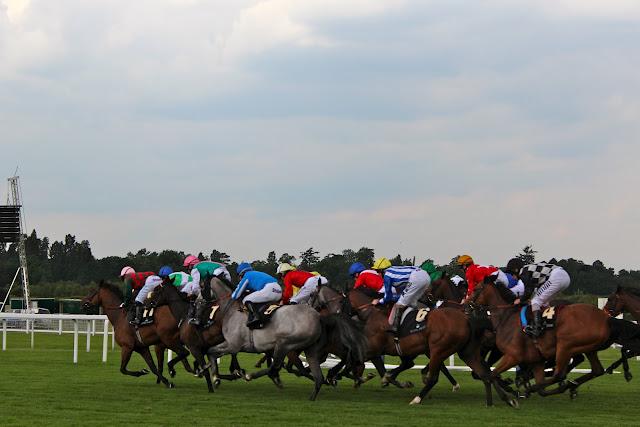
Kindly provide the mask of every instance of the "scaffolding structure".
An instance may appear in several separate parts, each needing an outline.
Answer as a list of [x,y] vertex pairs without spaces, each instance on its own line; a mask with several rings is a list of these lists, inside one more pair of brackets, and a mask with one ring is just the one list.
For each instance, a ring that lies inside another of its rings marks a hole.
[[10,218],[9,231],[2,240],[2,244],[9,243],[17,243],[18,247],[19,262],[19,266],[14,276],[1,307],[0,311],[3,311],[12,289],[19,275],[21,276],[23,300],[23,307],[27,313],[31,310],[26,252],[25,247],[25,235],[26,225],[24,217],[24,212],[22,208],[22,194],[19,182],[19,176],[15,176],[8,178],[8,183],[7,204],[4,208],[12,213],[13,217]]

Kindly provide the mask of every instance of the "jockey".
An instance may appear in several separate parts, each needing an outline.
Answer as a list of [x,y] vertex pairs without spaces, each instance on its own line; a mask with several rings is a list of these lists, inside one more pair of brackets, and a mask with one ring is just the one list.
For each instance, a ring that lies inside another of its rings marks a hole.
[[477,265],[469,255],[460,255],[457,260],[458,265],[462,268],[465,273],[466,280],[468,284],[467,293],[462,302],[464,303],[470,299],[476,285],[482,282],[489,283],[499,283],[508,288],[509,286],[509,280],[504,272],[493,266],[489,266]]
[[[407,307],[416,307],[418,300],[423,294],[430,283],[430,277],[428,273],[419,267],[413,266],[392,266],[390,261],[385,258],[380,258],[373,263],[372,269],[378,271],[383,274],[383,281],[385,290],[384,296],[381,300],[376,299],[372,301],[372,305],[383,304],[397,301],[390,314],[389,320],[391,326],[388,330],[397,336],[397,333],[403,313]],[[392,288],[404,288],[400,296],[393,295]]]
[[136,307],[135,317],[131,324],[138,325],[142,322],[142,318],[144,306],[144,303],[149,293],[158,286],[163,283],[164,278],[168,277],[173,271],[170,266],[164,266],[160,268],[158,275],[152,275],[146,278],[145,283],[138,293],[135,299],[135,309]]
[[349,275],[354,278],[355,278],[354,289],[363,288],[367,288],[377,293],[384,293],[384,288],[383,277],[376,271],[371,269],[367,270],[363,264],[358,262],[351,265],[349,269]]
[[434,262],[428,261],[426,261],[419,267],[428,273],[430,277],[432,283],[442,278],[443,274],[443,272],[438,270],[437,269],[433,263]]
[[163,278],[163,284],[169,284],[174,286],[178,288],[181,292],[186,294],[189,298],[193,297],[197,297],[200,291],[199,284],[195,282],[192,276],[184,272],[174,272]]
[[120,274],[120,278],[124,283],[124,300],[120,307],[125,307],[129,305],[134,291],[138,291],[144,286],[146,278],[155,274],[154,272],[148,272],[136,273],[134,269],[129,266],[127,266],[122,269]]
[[[301,270],[296,270],[296,268],[290,264],[286,263],[281,263],[277,269],[277,274],[282,278],[284,286],[282,297],[283,304],[293,304],[306,303],[317,290],[319,285],[323,285],[328,283],[327,279],[320,275],[314,275],[313,273]],[[298,293],[294,295],[294,288],[299,288]]]
[[188,315],[190,324],[200,325],[200,319],[209,302],[211,302],[212,298],[210,287],[208,285],[211,279],[215,277],[231,282],[231,277],[225,265],[220,263],[209,261],[202,261],[194,255],[188,255],[183,262],[184,267],[191,270],[191,275],[195,283],[197,283],[201,289],[196,299],[197,302],[205,301],[205,304],[199,303],[191,307]]
[[[526,327],[525,332],[535,337],[540,336],[543,329],[541,307],[549,305],[547,304],[555,294],[564,290],[570,285],[570,278],[567,272],[560,266],[543,262],[524,265],[522,261],[518,259],[513,259],[508,262],[507,268],[513,275],[524,283],[525,291],[523,299],[527,299],[531,296],[530,303],[534,319],[533,324]],[[516,299],[515,304],[519,304],[521,299]]]
[[258,327],[263,323],[264,319],[260,310],[258,310],[258,306],[265,303],[276,303],[280,301],[282,297],[282,290],[276,279],[268,274],[254,270],[249,263],[243,262],[237,266],[237,272],[240,278],[240,282],[232,294],[231,298],[237,300],[242,297],[245,291],[251,292],[242,301],[249,311],[247,326],[251,329]]

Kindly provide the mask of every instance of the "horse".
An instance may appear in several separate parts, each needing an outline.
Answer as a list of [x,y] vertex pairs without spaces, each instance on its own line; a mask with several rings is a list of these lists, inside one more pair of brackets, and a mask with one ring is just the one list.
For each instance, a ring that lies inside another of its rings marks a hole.
[[[86,310],[94,306],[101,306],[114,328],[115,340],[121,348],[121,361],[120,372],[125,375],[137,377],[147,374],[147,370],[133,371],[126,370],[133,351],[140,354],[157,378],[157,383],[161,382],[170,389],[175,385],[162,375],[162,369],[164,362],[164,349],[168,348],[174,351],[178,356],[168,362],[169,373],[173,377],[175,373],[174,365],[182,360],[188,372],[193,372],[186,359],[189,353],[181,344],[178,336],[177,323],[168,308],[159,309],[154,318],[154,324],[134,329],[127,319],[126,311],[121,305],[123,298],[122,290],[115,285],[105,282],[101,282],[97,289],[91,291],[82,301],[82,306]],[[150,345],[155,345],[159,365],[157,369],[149,350]]]
[[[604,312],[613,317],[616,317],[622,313],[626,312],[630,313],[637,322],[640,322],[640,289],[634,288],[629,288],[618,286],[616,290],[609,296],[605,305],[603,308]],[[629,367],[627,359],[634,356],[634,353],[623,347],[621,350],[621,358],[605,370],[608,374],[612,374],[614,369],[623,364],[624,377],[627,382],[631,381],[632,377]]]
[[332,327],[333,337],[329,336],[330,321],[340,325],[344,320],[337,317],[333,319],[321,318],[320,314],[306,304],[282,306],[273,313],[268,324],[262,328],[253,330],[246,327],[247,315],[239,302],[231,299],[231,289],[224,283],[216,278],[204,286],[210,286],[220,306],[216,314],[221,324],[225,341],[209,349],[208,354],[215,358],[231,353],[246,352],[255,353],[272,352],[273,361],[271,367],[244,376],[247,381],[268,375],[277,387],[283,387],[279,375],[284,359],[288,352],[303,350],[315,384],[309,400],[315,400],[324,381],[320,363],[324,346],[330,340],[337,340],[354,355],[364,354],[364,348],[359,348],[360,340],[352,340],[350,336],[342,334],[344,329],[340,327]]
[[[236,354],[232,354],[230,369],[231,375],[220,375],[212,380],[204,356],[209,348],[224,341],[220,325],[215,322],[206,329],[200,329],[187,321],[187,314],[190,303],[186,298],[175,286],[162,284],[154,289],[147,299],[147,305],[154,307],[168,306],[175,318],[179,320],[179,335],[181,341],[189,350],[202,370],[202,374],[205,378],[209,392],[214,392],[214,385],[219,385],[220,379],[235,380],[242,377],[244,373],[239,364]],[[210,364],[217,366],[217,359],[210,359]]]
[[[325,312],[350,316],[354,314],[351,305],[347,296],[327,286],[322,286],[313,301],[313,306],[322,313]],[[410,382],[398,382],[396,378],[402,370],[387,377],[387,371],[382,356],[378,355],[373,357],[371,360],[379,375],[383,380],[383,387],[392,384],[400,388],[409,388],[414,385]],[[356,387],[374,378],[376,374],[370,373],[364,378],[360,378],[357,374],[358,370],[351,375],[346,372],[340,372],[346,363],[341,361],[337,365],[330,369],[327,375],[327,381],[331,384],[335,385],[337,379],[343,375],[354,379]],[[453,392],[458,391],[460,387],[458,383],[443,364],[441,371],[447,378],[453,386]],[[407,361],[405,366],[412,367],[414,357],[411,361]]]
[[[572,304],[557,309],[555,330],[547,331],[536,339],[532,339],[521,330],[519,311],[520,307],[512,305],[515,298],[503,285],[496,283],[480,283],[475,289],[471,299],[476,304],[482,305],[482,310],[488,312],[489,318],[496,336],[496,345],[503,354],[491,375],[495,379],[503,372],[516,365],[527,365],[532,368],[536,384],[526,388],[526,394],[536,392],[543,396],[561,393],[569,389],[571,398],[575,398],[578,387],[586,382],[603,374],[604,370],[596,352],[607,348],[614,342],[622,341],[636,344],[636,337],[622,336],[622,330],[626,330],[629,326],[614,321],[602,311],[591,305],[585,304]],[[586,354],[591,366],[591,372],[570,381],[565,381],[569,368],[569,360],[582,353]],[[545,361],[555,359],[555,368],[552,378],[545,379],[544,366]],[[547,391],[546,387],[558,383],[557,389]]]
[[479,375],[485,386],[487,407],[492,405],[491,387],[492,383],[501,398],[511,406],[517,406],[519,402],[513,397],[509,397],[497,380],[491,377],[489,368],[483,362],[480,353],[480,346],[471,332],[467,318],[463,311],[447,307],[431,310],[427,318],[427,327],[422,331],[396,339],[387,331],[389,326],[386,313],[371,304],[371,297],[358,289],[349,292],[349,299],[354,310],[360,319],[365,322],[365,333],[369,340],[367,357],[385,354],[401,356],[401,365],[390,373],[385,374],[383,380],[392,381],[397,374],[413,366],[413,360],[418,356],[424,354],[430,358],[429,366],[422,371],[424,387],[409,404],[419,404],[438,381],[439,373],[444,361],[456,352],[475,373]]

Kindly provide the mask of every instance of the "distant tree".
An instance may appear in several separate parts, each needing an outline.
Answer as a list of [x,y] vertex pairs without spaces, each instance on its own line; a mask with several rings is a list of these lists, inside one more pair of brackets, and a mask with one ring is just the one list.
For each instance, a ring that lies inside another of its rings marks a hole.
[[311,247],[300,254],[300,258],[301,260],[300,264],[300,268],[306,270],[312,270],[320,259],[318,255],[320,253]]
[[211,253],[210,257],[211,261],[214,261],[219,262],[225,264],[230,264],[231,260],[229,255],[227,253],[219,251],[214,249]]
[[296,260],[296,257],[288,254],[289,253],[284,253],[279,257],[278,262],[281,263],[291,263]]
[[363,263],[367,268],[371,266],[374,261],[375,253],[373,249],[365,247],[361,247],[356,253],[356,257],[355,261]]
[[523,261],[526,264],[530,264],[535,262],[535,254],[538,252],[530,245],[526,245],[522,250],[516,257]]

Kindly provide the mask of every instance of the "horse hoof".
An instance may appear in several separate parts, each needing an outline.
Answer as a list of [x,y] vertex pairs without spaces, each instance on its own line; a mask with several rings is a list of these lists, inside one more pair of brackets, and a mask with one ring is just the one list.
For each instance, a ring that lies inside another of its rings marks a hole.
[[170,376],[173,378],[176,376],[176,371],[172,369],[172,370],[169,371]]
[[175,387],[174,383],[170,382],[167,385],[168,388],[171,389],[175,388]]
[[414,386],[414,384],[410,381],[406,381],[408,382],[401,383],[403,389],[404,388],[413,388]]
[[213,385],[214,389],[216,389],[220,386],[221,382],[221,380],[217,378],[213,380]]
[[633,377],[631,373],[629,372],[625,372],[624,375],[625,380],[628,382],[630,382],[631,381]]
[[367,381],[372,379],[376,376],[374,372],[373,374],[372,372],[368,374],[367,375],[366,377]]
[[570,391],[569,395],[571,400],[575,400],[576,396],[577,398],[577,394],[578,394],[576,389],[570,389]]
[[519,407],[519,403],[517,399],[513,398],[511,399],[509,399],[507,403],[512,407],[516,409],[520,408]]
[[141,369],[143,370],[139,371],[140,375],[145,375],[149,374],[149,371],[146,369]]
[[452,392],[456,392],[460,390],[460,386],[459,384],[455,384],[452,388]]
[[422,399],[418,396],[417,396],[408,404],[413,405],[417,405],[421,403]]
[[252,376],[249,374],[245,374],[244,377],[244,379],[248,382],[252,380]]

